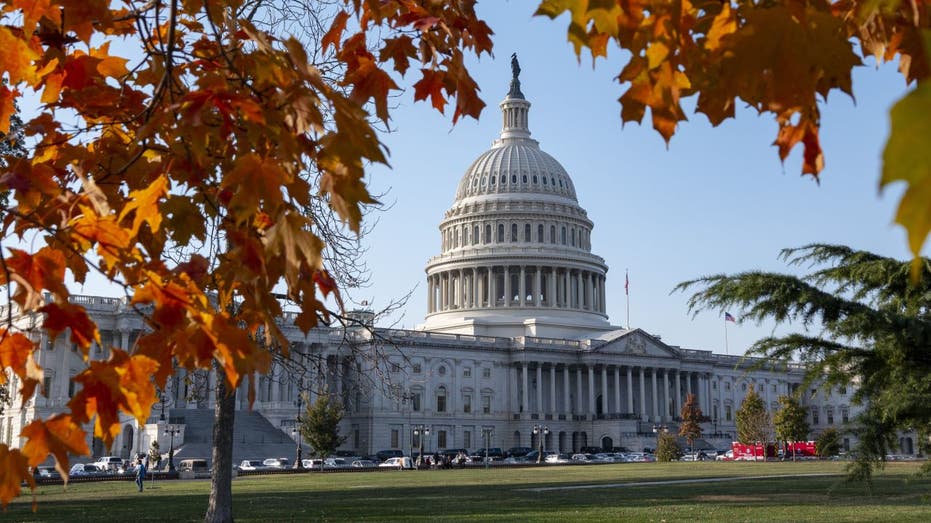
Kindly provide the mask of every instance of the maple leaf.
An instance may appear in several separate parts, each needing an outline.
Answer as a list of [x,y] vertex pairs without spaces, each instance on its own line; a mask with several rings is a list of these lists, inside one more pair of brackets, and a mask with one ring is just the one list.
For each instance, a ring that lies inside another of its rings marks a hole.
[[379,54],[379,60],[385,62],[390,59],[394,62],[396,70],[403,76],[409,67],[409,58],[416,56],[416,48],[414,47],[412,38],[405,35],[401,35],[396,38],[391,38],[385,39],[383,46]]
[[928,138],[931,134],[931,121],[928,117],[931,112],[931,85],[924,81],[896,103],[890,113],[890,134],[883,153],[882,173],[880,183],[881,188],[896,182],[905,182],[907,187],[897,209],[896,221],[906,229],[910,249],[913,254],[912,273],[913,280],[919,275],[923,265],[920,253],[931,230],[931,150],[928,146]]
[[324,52],[331,46],[333,46],[335,50],[339,51],[341,36],[346,26],[349,15],[346,11],[340,10],[334,18],[330,28],[321,40],[321,47]]
[[28,469],[28,458],[18,449],[11,449],[5,444],[0,444],[0,502],[5,510],[10,501],[19,495],[21,491],[21,484],[24,480],[33,490],[35,487],[35,481]]
[[443,114],[446,103],[446,99],[442,92],[445,86],[446,73],[442,71],[435,71],[428,69],[422,69],[422,79],[414,84],[415,93],[414,97],[415,101],[425,100],[429,97],[434,108]]
[[[11,369],[20,379],[21,383],[20,394],[27,398],[31,398],[37,385],[41,383],[44,376],[43,372],[34,359],[34,353],[35,347],[34,343],[21,333],[11,333],[5,329],[0,329],[0,369]],[[6,383],[8,379],[4,372],[0,372],[0,384]]]
[[167,176],[158,176],[147,188],[130,192],[129,197],[130,201],[123,209],[117,221],[121,221],[131,213],[134,213],[131,231],[131,235],[136,236],[142,223],[147,223],[152,232],[158,232],[163,216],[159,208],[159,201],[168,194],[169,183]]
[[43,247],[33,255],[18,249],[10,249],[11,254],[5,261],[11,273],[11,279],[19,284],[13,298],[25,310],[34,310],[44,299],[40,293],[46,289],[59,296],[67,297],[69,293],[63,282],[65,270],[65,257],[61,252],[50,247]]
[[85,359],[92,342],[101,343],[100,335],[96,325],[83,307],[67,302],[60,303],[50,303],[38,309],[46,315],[42,327],[47,329],[51,338],[55,338],[60,333],[70,329],[71,335],[69,339],[81,349]]
[[22,449],[23,454],[27,457],[29,466],[35,467],[41,464],[51,453],[55,459],[55,467],[67,483],[69,468],[69,455],[89,455],[90,451],[87,445],[86,433],[80,425],[74,421],[70,415],[64,414],[57,414],[44,421],[36,420],[22,429],[21,436],[28,439]]

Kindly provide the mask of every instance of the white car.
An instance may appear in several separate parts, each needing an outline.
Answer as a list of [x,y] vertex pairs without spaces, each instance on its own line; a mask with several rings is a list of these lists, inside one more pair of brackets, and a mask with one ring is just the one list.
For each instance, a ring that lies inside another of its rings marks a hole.
[[377,464],[373,461],[369,460],[354,460],[350,463],[351,468],[375,468]]
[[115,456],[104,456],[93,463],[100,469],[105,472],[117,473],[123,466],[123,459]]
[[262,463],[264,467],[271,469],[284,469],[289,467],[290,463],[287,458],[266,458]]
[[549,454],[544,457],[544,462],[550,464],[564,464],[572,462],[569,454],[565,453],[561,453],[557,454],[555,453],[553,454]]
[[309,459],[301,459],[302,466],[306,469],[320,469],[324,462],[322,459],[316,458]]
[[350,462],[343,458],[333,457],[324,459],[324,469],[343,469],[350,468]]
[[97,476],[105,474],[104,470],[94,463],[90,463],[86,464],[77,464],[73,465],[69,472],[69,476],[74,477]]
[[404,469],[413,469],[413,464],[411,458],[406,456],[402,457],[393,457],[388,459],[384,462],[378,465],[379,468],[394,468],[399,470]]
[[252,471],[263,470],[267,469],[262,460],[247,460],[242,461],[238,467],[238,471]]

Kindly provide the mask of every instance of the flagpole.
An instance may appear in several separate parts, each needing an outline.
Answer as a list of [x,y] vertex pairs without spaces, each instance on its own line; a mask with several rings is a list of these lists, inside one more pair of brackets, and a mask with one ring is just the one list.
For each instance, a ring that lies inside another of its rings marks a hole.
[[627,319],[627,330],[630,330],[630,322],[629,291],[629,280],[628,269],[625,269],[625,293],[626,297]]
[[725,347],[726,355],[729,355],[728,340],[727,324],[727,320],[725,319],[724,323],[725,337]]

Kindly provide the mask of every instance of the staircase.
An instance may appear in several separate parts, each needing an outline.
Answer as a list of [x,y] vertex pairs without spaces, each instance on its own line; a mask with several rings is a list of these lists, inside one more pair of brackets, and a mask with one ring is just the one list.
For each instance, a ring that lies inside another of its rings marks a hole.
[[[234,466],[244,459],[262,459],[272,457],[285,457],[293,462],[296,454],[296,443],[290,436],[274,426],[265,418],[256,412],[236,410],[233,433],[233,462]],[[176,466],[180,459],[191,458],[206,458],[209,462],[212,458],[212,442],[214,413],[213,409],[171,409],[170,414],[172,420],[184,419],[185,431],[185,442],[175,448],[174,459]]]

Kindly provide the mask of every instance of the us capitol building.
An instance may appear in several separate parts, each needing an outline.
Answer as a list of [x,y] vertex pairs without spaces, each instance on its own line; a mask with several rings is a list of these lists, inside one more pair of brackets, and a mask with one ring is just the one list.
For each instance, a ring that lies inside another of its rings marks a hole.
[[[773,412],[777,409],[777,396],[794,391],[802,383],[801,367],[756,366],[757,361],[668,345],[649,332],[610,325],[606,314],[608,265],[592,250],[590,221],[567,171],[532,138],[529,123],[530,103],[522,93],[515,59],[510,90],[500,105],[503,126],[497,140],[470,165],[459,183],[453,203],[439,224],[443,250],[426,264],[427,313],[424,324],[415,330],[352,327],[348,329],[320,328],[306,336],[283,317],[295,357],[306,356],[316,362],[299,375],[283,363],[257,381],[257,396],[250,412],[245,387],[238,391],[234,459],[266,457],[294,448],[300,399],[326,394],[339,398],[347,411],[340,432],[348,437],[342,448],[364,456],[383,449],[415,450],[424,427],[424,449],[539,446],[533,428],[540,427],[545,449],[572,452],[584,446],[641,448],[655,446],[655,428],[677,432],[677,417],[688,393],[694,393],[709,422],[703,425],[706,442],[720,448],[736,438],[735,413],[749,387],[753,385]],[[183,456],[209,456],[215,374],[179,372],[168,384],[146,425],[128,417],[112,449],[104,449],[99,441],[90,442],[95,456],[146,452],[155,438],[164,454],[171,446]],[[60,412],[75,391],[74,376],[88,365],[62,335],[55,340],[41,339],[37,361],[45,370],[44,394],[8,407],[0,418],[0,441],[21,447],[20,429],[33,418]],[[90,313],[102,331],[103,345],[91,348],[91,359],[106,359],[109,346],[130,348],[145,326],[119,298],[74,296]],[[803,394],[814,436],[828,426],[842,426],[852,418],[851,391],[836,388]],[[36,318],[19,317],[21,329],[38,323]],[[372,313],[358,310],[352,314],[364,323]]]

